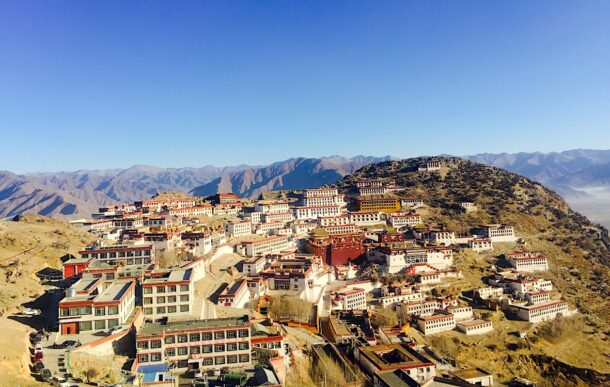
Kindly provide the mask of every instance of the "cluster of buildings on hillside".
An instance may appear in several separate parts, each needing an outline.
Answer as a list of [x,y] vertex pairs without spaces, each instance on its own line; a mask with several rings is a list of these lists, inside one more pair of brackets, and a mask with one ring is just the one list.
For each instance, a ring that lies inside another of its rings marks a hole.
[[[456,250],[467,248],[479,253],[494,250],[494,244],[516,241],[515,231],[511,225],[494,224],[477,226],[470,235],[459,235],[441,224],[426,224],[423,200],[399,195],[402,188],[392,179],[361,179],[345,194],[336,188],[307,189],[280,200],[243,200],[233,194],[218,194],[210,198],[160,197],[101,209],[89,220],[77,222],[100,238],[97,244],[84,248],[77,257],[67,257],[63,263],[63,278],[72,282],[58,306],[60,335],[78,335],[134,327],[136,358],[132,369],[143,376],[144,385],[172,385],[177,374],[216,378],[207,371],[227,369],[223,379],[234,371],[272,385],[281,385],[287,369],[293,363],[282,326],[266,319],[260,301],[288,295],[312,304],[311,320],[293,322],[318,330],[333,345],[351,344],[348,354],[377,385],[389,386],[445,380],[491,385],[493,377],[481,370],[466,373],[443,364],[405,334],[405,327],[417,329],[425,336],[453,330],[467,335],[488,334],[494,330],[492,322],[481,317],[468,302],[439,292],[463,276],[455,265]],[[475,302],[494,303],[523,320],[533,322],[571,313],[566,303],[553,294],[551,282],[527,275],[549,269],[547,260],[538,252],[519,251],[503,256],[510,270],[500,271],[488,279],[489,286],[476,290]],[[210,272],[210,262],[226,251],[243,256],[238,272],[232,271],[228,283],[220,285],[211,299],[219,310],[250,311],[237,317],[206,319],[201,311],[203,299],[197,299],[197,284],[219,274]],[[369,319],[381,309],[393,309],[400,317],[400,327],[372,329]],[[419,173],[436,173],[443,166],[433,160],[420,168]],[[458,205],[466,212],[477,211],[475,203],[463,202]],[[401,280],[381,282],[384,277]]]

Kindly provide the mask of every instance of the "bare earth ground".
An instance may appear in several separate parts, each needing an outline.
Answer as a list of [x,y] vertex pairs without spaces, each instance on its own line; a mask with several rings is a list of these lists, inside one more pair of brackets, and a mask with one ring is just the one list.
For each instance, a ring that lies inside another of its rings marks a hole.
[[[25,386],[38,384],[30,375],[29,341],[28,335],[33,329],[28,325],[36,325],[31,322],[44,320],[45,315],[33,320],[23,317],[13,317],[14,313],[20,310],[22,304],[33,301],[43,293],[43,288],[35,273],[45,267],[60,268],[60,257],[68,253],[76,254],[80,248],[94,239],[90,234],[73,228],[64,222],[42,217],[27,215],[21,222],[0,221],[0,290],[0,345],[2,349],[0,365],[0,386]],[[33,248],[27,254],[15,255]]]

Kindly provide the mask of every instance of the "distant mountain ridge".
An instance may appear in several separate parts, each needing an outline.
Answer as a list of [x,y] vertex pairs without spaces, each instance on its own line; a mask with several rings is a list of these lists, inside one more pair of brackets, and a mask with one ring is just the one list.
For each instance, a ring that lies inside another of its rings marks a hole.
[[606,226],[610,228],[610,150],[577,149],[568,151],[544,153],[536,152],[528,153],[524,152],[511,154],[507,153],[493,154],[488,153],[469,156],[465,156],[467,159],[502,168],[522,175],[539,182],[561,194],[574,208]]
[[103,206],[125,202],[130,202],[152,196],[158,192],[171,191],[191,192],[196,195],[211,195],[217,192],[234,192],[242,196],[255,196],[266,190],[310,188],[329,183],[333,183],[343,176],[367,164],[392,159],[389,157],[356,156],[352,158],[336,156],[317,158],[295,158],[274,163],[267,166],[252,166],[242,165],[225,167],[207,166],[196,168],[164,168],[142,165],[138,165],[125,169],[93,170],[79,170],[71,172],[37,173],[19,175],[6,171],[0,171],[0,217],[8,217],[27,212],[36,212],[47,216],[60,215],[73,218],[86,216]]

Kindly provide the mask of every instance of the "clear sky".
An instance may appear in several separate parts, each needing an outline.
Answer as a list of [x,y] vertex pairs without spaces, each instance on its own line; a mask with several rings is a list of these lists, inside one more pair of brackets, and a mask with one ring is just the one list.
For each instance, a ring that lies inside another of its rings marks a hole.
[[459,155],[486,152],[546,151],[579,148],[610,148],[610,1],[325,1],[15,1],[1,0],[0,9],[0,169],[22,172],[124,167],[139,163],[169,167],[213,165],[262,164],[295,156],[352,155],[358,154],[408,156],[446,153]]

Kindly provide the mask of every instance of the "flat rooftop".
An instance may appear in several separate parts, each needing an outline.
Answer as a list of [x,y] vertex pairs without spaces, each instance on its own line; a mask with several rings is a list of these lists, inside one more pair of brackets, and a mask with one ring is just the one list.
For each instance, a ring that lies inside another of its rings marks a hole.
[[96,298],[95,302],[106,302],[119,301],[133,284],[133,281],[115,281],[107,288]]
[[[192,274],[192,269],[175,269],[164,273],[160,276],[151,278],[147,278],[144,282],[144,284],[158,283],[173,282],[177,282],[190,281]],[[159,273],[153,273],[154,275]]]
[[157,322],[144,325],[139,331],[138,335],[156,335],[169,332],[177,332],[211,328],[219,328],[244,327],[249,326],[249,317],[247,315],[237,318],[225,318],[201,320],[179,321],[164,323]]

